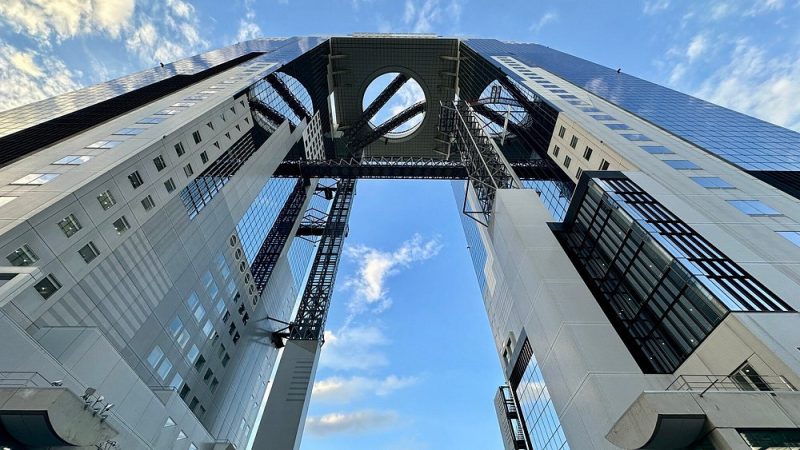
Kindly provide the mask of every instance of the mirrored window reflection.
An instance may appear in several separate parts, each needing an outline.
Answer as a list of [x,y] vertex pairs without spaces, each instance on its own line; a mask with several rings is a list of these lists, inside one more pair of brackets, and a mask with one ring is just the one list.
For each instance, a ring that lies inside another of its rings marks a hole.
[[717,177],[689,177],[694,181],[705,188],[710,189],[732,189],[735,187],[730,184],[721,178]]
[[751,216],[782,216],[783,214],[758,200],[727,200],[728,203],[735,207],[740,211]]
[[800,231],[777,231],[776,233],[788,240],[800,248]]
[[686,160],[663,160],[664,163],[677,170],[698,170],[702,168],[693,162]]

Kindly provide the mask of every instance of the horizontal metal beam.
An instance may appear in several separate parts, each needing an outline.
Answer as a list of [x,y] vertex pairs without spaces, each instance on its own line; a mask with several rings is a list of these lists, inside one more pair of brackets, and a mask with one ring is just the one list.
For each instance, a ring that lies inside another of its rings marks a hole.
[[[438,159],[411,157],[379,157],[373,158],[312,161],[303,160],[283,161],[272,175],[276,177],[296,178],[300,177],[315,178],[368,179],[447,179],[452,180],[467,179],[467,170],[461,161],[447,161]],[[554,175],[547,161],[539,159],[511,164],[520,179],[553,180]]]

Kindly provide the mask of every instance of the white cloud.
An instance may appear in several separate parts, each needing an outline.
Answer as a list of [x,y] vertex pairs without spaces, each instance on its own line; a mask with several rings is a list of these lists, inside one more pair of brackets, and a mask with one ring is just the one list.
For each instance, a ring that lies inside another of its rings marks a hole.
[[[257,38],[263,35],[261,28],[256,22],[256,14],[253,5],[253,0],[245,0],[245,18],[240,20],[237,35],[237,41],[241,42]],[[280,0],[280,4],[288,4],[288,0]]]
[[415,377],[399,377],[395,375],[390,375],[385,378],[372,378],[357,376],[347,378],[331,377],[314,383],[312,400],[331,403],[347,403],[362,398],[367,395],[385,396],[414,384],[419,380]]
[[559,17],[557,13],[552,11],[544,14],[539,18],[539,20],[532,24],[529,28],[531,32],[537,33],[544,27],[548,24],[553,23],[557,21]]
[[82,74],[68,69],[63,61],[55,57],[41,54],[35,50],[27,49],[21,50],[9,44],[0,41],[0,98],[0,110],[9,109],[76,89],[81,87],[78,81]]
[[362,245],[349,246],[345,250],[345,255],[358,260],[358,270],[357,275],[346,280],[344,286],[354,290],[355,294],[348,304],[351,314],[356,314],[369,310],[379,312],[389,307],[391,302],[387,295],[387,290],[384,285],[387,278],[398,273],[400,268],[407,268],[413,263],[427,260],[437,255],[442,246],[438,238],[431,239],[424,241],[421,235],[416,234],[410,239],[404,242],[395,251],[387,252]]
[[782,9],[785,5],[785,0],[753,0],[753,6],[749,10],[745,12],[745,15],[753,16],[774,11],[778,11]]
[[44,43],[53,39],[57,42],[80,35],[102,32],[114,38],[118,38],[123,30],[129,27],[135,8],[135,0],[3,0],[0,4],[0,18],[16,32],[26,34]]
[[693,62],[697,58],[705,53],[708,48],[708,42],[705,36],[701,34],[698,34],[691,40],[687,48],[686,52],[689,62]]
[[363,410],[345,413],[334,413],[309,417],[306,421],[306,430],[312,434],[318,436],[324,436],[341,433],[352,434],[358,434],[377,431],[385,429],[397,424],[399,420],[399,416],[396,412],[390,411]]
[[418,33],[431,33],[440,25],[446,22],[456,26],[458,25],[463,8],[460,0],[452,0],[446,3],[440,0],[426,0],[419,2],[412,0],[406,0],[404,10],[403,20],[407,31]]
[[155,4],[153,9],[137,13],[135,20],[136,24],[128,34],[125,40],[126,49],[137,56],[145,64],[154,65],[160,62],[167,63],[205,51],[209,46],[209,42],[201,36],[199,21],[196,11],[192,5],[180,0],[170,0],[163,4]]
[[748,39],[739,39],[732,51],[729,62],[719,68],[701,84],[695,95],[709,101],[796,130],[800,130],[800,104],[797,100],[800,96],[800,52],[780,56],[770,57],[764,49],[752,44]]
[[669,8],[670,4],[670,0],[648,0],[644,2],[643,13],[647,15],[651,15],[656,14],[665,10]]
[[388,344],[388,340],[380,329],[375,326],[347,326],[335,331],[325,330],[325,342],[320,358],[320,365],[334,370],[369,370],[388,365],[388,359],[380,349]]

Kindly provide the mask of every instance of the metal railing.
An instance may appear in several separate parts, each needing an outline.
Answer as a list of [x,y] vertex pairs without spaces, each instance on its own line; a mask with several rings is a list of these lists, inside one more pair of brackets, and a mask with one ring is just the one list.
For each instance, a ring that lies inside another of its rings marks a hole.
[[780,392],[793,391],[797,390],[785,377],[776,375],[769,376],[761,375],[754,379],[740,376],[712,375],[680,375],[667,387],[666,391],[682,391],[699,392],[704,393],[708,391],[737,392],[751,392],[755,391],[772,392],[776,391]]

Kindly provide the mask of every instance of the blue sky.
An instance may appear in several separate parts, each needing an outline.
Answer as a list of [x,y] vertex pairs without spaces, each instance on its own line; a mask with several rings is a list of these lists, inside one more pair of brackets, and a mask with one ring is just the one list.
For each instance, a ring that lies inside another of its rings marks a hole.
[[[241,0],[188,2],[181,0],[0,0],[0,110],[61,93],[234,42],[260,36],[347,34],[360,31],[410,31],[541,43],[796,130],[800,127],[800,0],[635,1],[631,0],[584,1],[392,0],[263,1]],[[334,303],[303,449],[488,449],[501,447],[490,399],[502,378],[476,283],[468,258],[449,184],[441,182],[370,182],[360,183]]]

